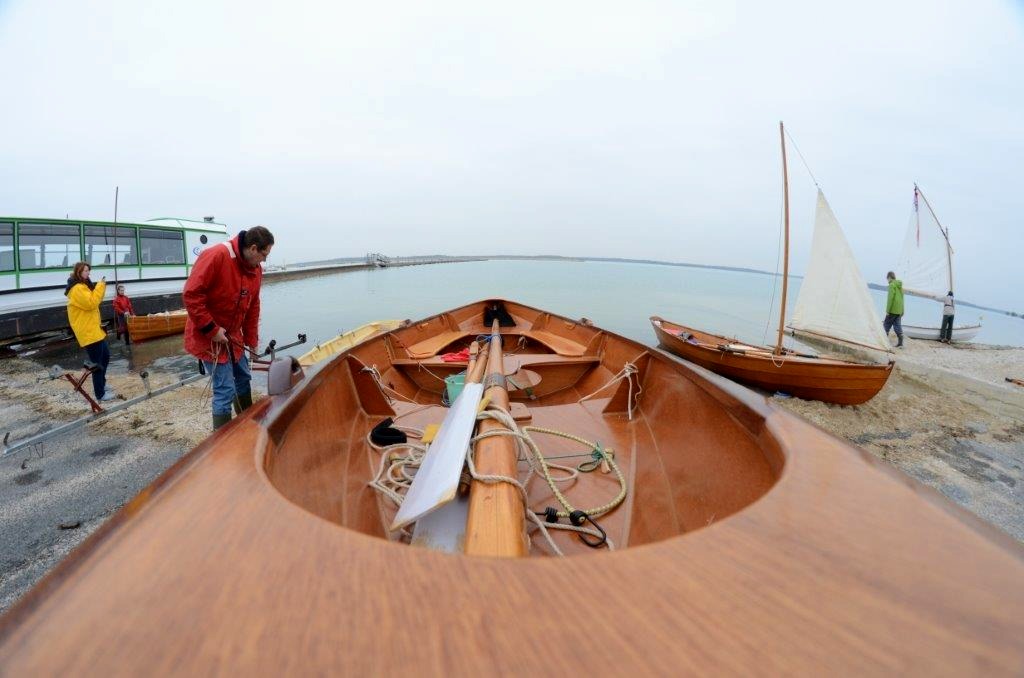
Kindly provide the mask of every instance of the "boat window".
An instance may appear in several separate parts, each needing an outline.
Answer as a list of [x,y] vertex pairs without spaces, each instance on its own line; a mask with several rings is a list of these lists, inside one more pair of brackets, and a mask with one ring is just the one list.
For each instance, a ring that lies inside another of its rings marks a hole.
[[141,259],[143,264],[185,264],[183,232],[179,231],[174,231],[142,228],[140,232],[141,250]]
[[136,235],[135,228],[119,226],[85,226],[85,239],[86,261],[92,265],[128,265],[134,265],[138,263]]
[[13,223],[6,223],[0,222],[0,271],[15,271],[14,252],[13,227]]
[[79,226],[59,224],[19,224],[18,262],[21,270],[56,268],[68,268],[81,259],[81,242]]

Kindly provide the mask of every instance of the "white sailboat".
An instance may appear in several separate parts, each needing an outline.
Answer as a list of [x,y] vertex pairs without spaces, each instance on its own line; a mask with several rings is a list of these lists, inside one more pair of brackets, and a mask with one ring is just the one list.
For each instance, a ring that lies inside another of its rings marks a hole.
[[[915,183],[913,210],[899,261],[895,271],[898,278],[902,280],[905,293],[942,302],[948,291],[955,291],[953,271],[953,249],[950,243],[948,230],[942,226],[930,204]],[[940,322],[933,323],[904,323],[903,328],[906,336],[917,339],[939,340]],[[977,324],[957,326],[953,328],[952,341],[971,341],[981,329],[980,317]],[[941,311],[936,310],[935,320],[941,320]]]

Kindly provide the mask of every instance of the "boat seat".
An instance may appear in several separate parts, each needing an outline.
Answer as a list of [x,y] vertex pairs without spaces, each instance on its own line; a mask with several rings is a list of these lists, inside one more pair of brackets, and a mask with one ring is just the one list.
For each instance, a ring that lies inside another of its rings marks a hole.
[[540,343],[555,351],[558,355],[576,357],[583,356],[587,347],[577,342],[544,330],[530,330],[522,332],[523,335]]
[[412,359],[419,359],[428,358],[434,356],[442,349],[449,344],[460,339],[471,336],[476,336],[476,332],[460,331],[453,330],[437,334],[429,338],[404,348]]

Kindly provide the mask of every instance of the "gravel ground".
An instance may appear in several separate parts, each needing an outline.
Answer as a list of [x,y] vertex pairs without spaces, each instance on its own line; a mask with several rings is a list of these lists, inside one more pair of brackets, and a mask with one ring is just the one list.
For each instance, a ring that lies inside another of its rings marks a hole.
[[[208,380],[201,380],[149,400],[70,433],[0,458],[0,595],[0,611],[5,610],[69,552],[155,478],[208,435],[211,427]],[[50,379],[45,367],[29,359],[0,360],[0,438],[8,434],[11,445],[57,425],[89,414],[89,407],[64,379]],[[122,361],[113,361],[108,374],[108,385],[126,399],[146,393],[143,381]],[[147,365],[152,389],[180,380],[181,361],[170,360],[162,370],[159,363]],[[67,360],[58,358],[56,363],[70,367]]]
[[772,401],[803,416],[833,434],[845,438],[886,461],[1024,542],[1024,388],[1004,381],[1006,376],[1024,376],[1024,349],[978,345],[950,345],[907,339],[905,348],[897,353],[897,366],[883,390],[869,402],[858,406],[842,406],[775,396]]

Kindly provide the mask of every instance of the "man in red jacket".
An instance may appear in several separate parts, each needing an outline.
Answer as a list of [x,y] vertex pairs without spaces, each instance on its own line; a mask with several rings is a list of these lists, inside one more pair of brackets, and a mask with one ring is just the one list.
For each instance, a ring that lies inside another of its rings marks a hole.
[[262,275],[261,263],[268,258],[275,239],[267,227],[257,226],[243,231],[229,241],[205,249],[199,256],[184,287],[183,298],[188,315],[184,335],[185,349],[204,363],[213,383],[213,430],[227,423],[232,417],[232,402],[241,412],[252,404],[249,363],[242,345],[256,351],[258,346],[259,298]]

